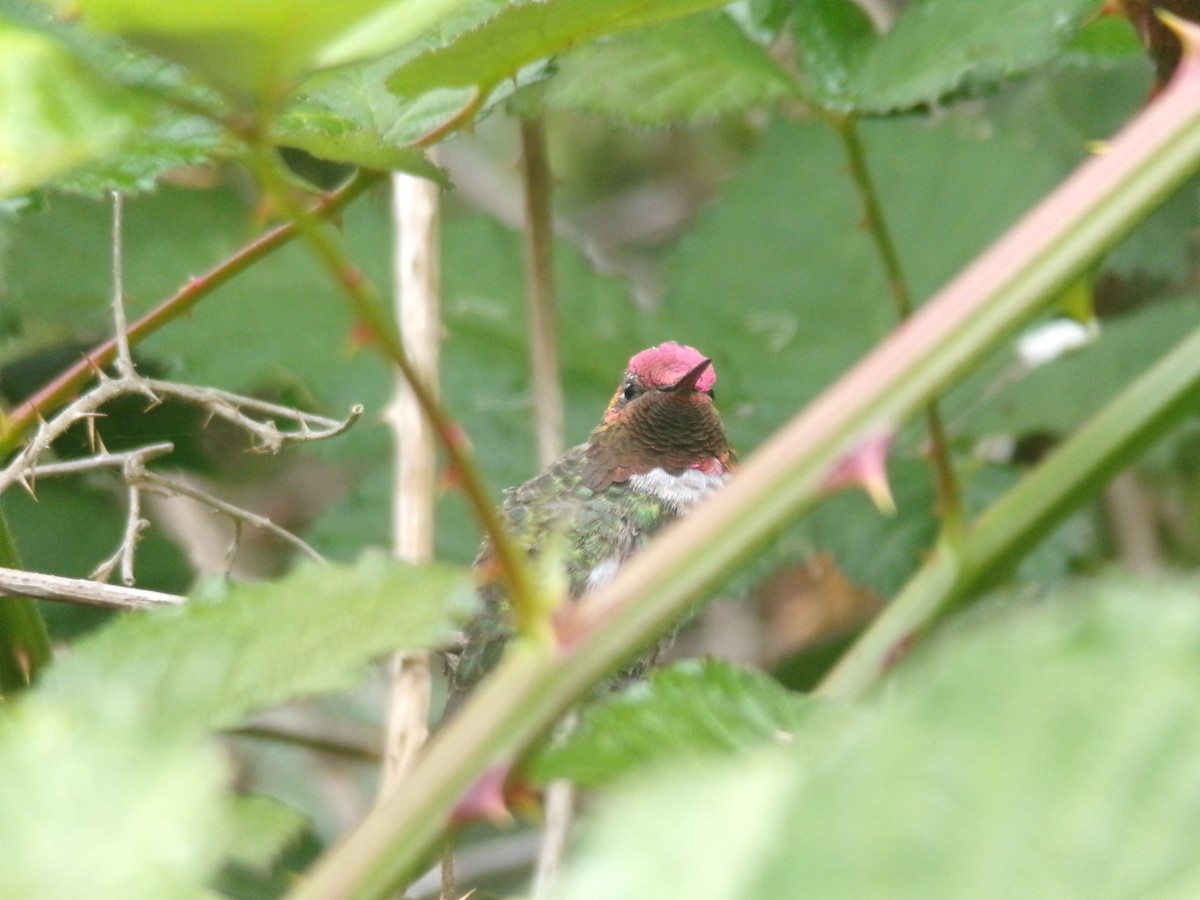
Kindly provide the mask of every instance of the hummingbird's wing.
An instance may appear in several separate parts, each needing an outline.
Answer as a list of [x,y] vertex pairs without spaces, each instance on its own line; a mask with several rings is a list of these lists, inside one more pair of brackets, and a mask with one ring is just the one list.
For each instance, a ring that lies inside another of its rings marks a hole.
[[[625,560],[673,515],[656,497],[634,491],[625,483],[615,483],[597,492],[587,486],[588,448],[586,444],[571,449],[540,474],[507,492],[502,511],[512,539],[534,559],[547,551],[560,557],[572,600],[607,583]],[[513,636],[511,611],[508,598],[499,582],[489,581],[480,588],[484,609],[466,626],[464,647],[456,660],[450,660],[452,698],[470,689],[497,663],[508,640]],[[486,573],[492,568],[491,547],[485,543],[476,561],[477,570]]]

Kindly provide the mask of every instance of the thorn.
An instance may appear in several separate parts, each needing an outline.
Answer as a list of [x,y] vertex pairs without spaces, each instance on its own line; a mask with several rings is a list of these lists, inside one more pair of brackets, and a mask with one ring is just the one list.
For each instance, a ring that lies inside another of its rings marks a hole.
[[511,772],[511,765],[503,764],[491,768],[480,777],[457,804],[451,816],[452,825],[460,825],[481,819],[485,819],[496,824],[506,824],[514,820],[506,802],[504,792],[505,782]]
[[887,476],[886,460],[894,439],[894,433],[888,432],[868,437],[836,463],[825,479],[824,489],[831,492],[855,485],[860,486],[867,494],[879,511],[886,515],[894,515],[897,509]]
[[1181,62],[1188,60],[1194,61],[1200,58],[1200,24],[1172,13],[1165,9],[1156,7],[1152,10],[1158,18],[1175,36],[1181,44]]
[[16,482],[22,486],[33,500],[37,500],[36,492],[34,486],[27,478],[27,473],[23,473],[16,477]]
[[140,385],[140,391],[148,398],[149,403],[143,412],[148,412],[163,404],[163,399],[147,385]]
[[376,336],[374,330],[366,323],[360,320],[353,326],[350,332],[349,339],[349,348],[352,353],[371,346],[376,340]]
[[14,649],[14,659],[21,674],[22,679],[27,686],[31,684],[33,674],[32,655],[26,646],[16,646]]
[[450,422],[445,425],[441,431],[441,438],[446,446],[461,449],[465,447],[468,443],[465,431],[456,423]]

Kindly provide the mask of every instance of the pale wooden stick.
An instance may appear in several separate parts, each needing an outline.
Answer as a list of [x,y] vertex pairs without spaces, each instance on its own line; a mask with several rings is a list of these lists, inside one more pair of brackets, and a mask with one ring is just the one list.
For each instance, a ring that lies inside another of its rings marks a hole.
[[116,609],[142,609],[159,606],[176,606],[184,603],[186,598],[182,596],[122,586],[109,585],[86,579],[77,579],[6,568],[0,568],[0,596],[24,597]]
[[[397,172],[392,179],[396,245],[395,252],[396,311],[405,350],[418,376],[428,385],[436,388],[440,342],[439,187],[429,180]],[[436,460],[434,435],[405,379],[398,373],[389,418],[394,433],[395,479],[393,514],[394,554],[400,559],[420,564],[433,558]],[[380,797],[387,796],[406,775],[427,738],[432,688],[430,657],[427,652],[395,654],[388,665],[391,683]]]

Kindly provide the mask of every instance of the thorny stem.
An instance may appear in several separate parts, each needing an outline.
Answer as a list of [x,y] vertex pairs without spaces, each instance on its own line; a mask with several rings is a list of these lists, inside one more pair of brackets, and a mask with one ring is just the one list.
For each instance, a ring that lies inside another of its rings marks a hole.
[[[127,335],[130,342],[135,343],[189,311],[194,304],[297,236],[296,224],[288,222],[265,233],[240,249],[204,274],[189,279],[186,284],[148,313],[129,325]],[[0,429],[0,459],[7,457],[38,422],[71,400],[98,371],[113,361],[117,354],[117,342],[115,337],[100,344],[83,358],[17,407]],[[341,209],[382,177],[380,172],[361,171],[344,185],[323,195],[310,207],[308,214],[315,218],[328,216]]]
[[504,529],[460,428],[448,416],[426,383],[418,376],[386,311],[378,290],[350,261],[333,232],[293,198],[282,161],[271,147],[255,143],[250,145],[250,163],[272,201],[295,224],[315,255],[344,293],[354,311],[384,354],[395,363],[410,385],[414,397],[431,423],[467,498],[491,545],[513,604],[518,624],[523,632],[544,636],[550,625],[542,616],[529,566]]
[[[901,261],[885,219],[877,190],[868,166],[864,147],[858,132],[856,117],[852,114],[831,115],[827,116],[840,137],[846,156],[851,178],[858,193],[863,213],[863,223],[874,244],[884,270],[889,292],[895,304],[898,317],[902,322],[912,314],[913,306],[911,294]],[[936,399],[930,401],[924,412],[930,440],[930,455],[936,478],[938,511],[948,532],[954,535],[961,524],[962,514],[961,493],[954,470],[945,426]]]

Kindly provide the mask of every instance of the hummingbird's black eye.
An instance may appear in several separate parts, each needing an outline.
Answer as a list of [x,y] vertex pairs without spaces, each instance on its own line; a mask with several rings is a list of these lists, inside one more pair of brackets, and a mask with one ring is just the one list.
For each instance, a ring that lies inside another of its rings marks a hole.
[[622,398],[626,401],[632,401],[639,393],[637,386],[632,383],[627,383],[622,394]]

